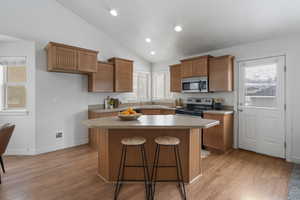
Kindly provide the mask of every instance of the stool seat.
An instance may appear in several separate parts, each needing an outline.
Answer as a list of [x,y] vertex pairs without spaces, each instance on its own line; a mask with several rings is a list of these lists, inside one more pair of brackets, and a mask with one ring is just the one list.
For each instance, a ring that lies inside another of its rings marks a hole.
[[146,139],[142,137],[133,137],[129,138],[124,138],[121,140],[121,144],[126,145],[132,146],[145,144],[146,143]]
[[180,139],[176,138],[177,137],[165,136],[159,136],[161,137],[156,137],[154,141],[158,144],[161,145],[169,145],[167,146],[178,145],[180,143]]

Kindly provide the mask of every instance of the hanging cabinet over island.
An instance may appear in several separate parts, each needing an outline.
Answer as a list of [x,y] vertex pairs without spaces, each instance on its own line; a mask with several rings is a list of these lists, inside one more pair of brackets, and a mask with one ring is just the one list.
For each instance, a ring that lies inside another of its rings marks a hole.
[[112,63],[104,62],[100,62],[99,60],[97,67],[97,71],[98,72],[89,74],[88,81],[88,91],[91,92],[114,92],[114,66]]
[[88,81],[88,91],[91,92],[133,92],[133,61],[121,58],[115,58],[115,57],[108,60],[108,62],[98,62],[97,72],[89,74]]
[[98,51],[91,50],[63,44],[53,42],[49,42],[46,48],[47,52],[48,64],[48,71],[54,72],[77,73],[84,73],[82,74],[97,72],[97,59]]

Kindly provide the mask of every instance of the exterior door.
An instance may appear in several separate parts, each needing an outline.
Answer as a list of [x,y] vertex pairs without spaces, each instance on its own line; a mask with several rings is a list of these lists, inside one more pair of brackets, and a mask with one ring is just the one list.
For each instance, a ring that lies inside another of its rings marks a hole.
[[285,105],[284,78],[285,56],[280,56],[278,57],[274,57],[249,61],[239,62],[239,100],[238,104],[239,118],[239,148],[248,150],[276,157],[285,158]]

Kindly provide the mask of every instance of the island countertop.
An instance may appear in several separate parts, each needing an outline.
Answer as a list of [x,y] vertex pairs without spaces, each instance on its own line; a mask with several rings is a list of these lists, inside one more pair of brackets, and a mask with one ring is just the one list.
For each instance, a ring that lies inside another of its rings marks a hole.
[[173,128],[177,129],[200,128],[209,128],[213,126],[219,125],[220,122],[216,120],[203,119],[203,118],[197,116],[175,115],[142,115],[138,120],[132,121],[123,121],[116,117],[111,117],[92,119],[83,121],[83,124],[90,128],[97,128],[118,129],[122,129],[127,128],[125,129],[138,128],[157,128],[162,129],[166,128],[168,129]]

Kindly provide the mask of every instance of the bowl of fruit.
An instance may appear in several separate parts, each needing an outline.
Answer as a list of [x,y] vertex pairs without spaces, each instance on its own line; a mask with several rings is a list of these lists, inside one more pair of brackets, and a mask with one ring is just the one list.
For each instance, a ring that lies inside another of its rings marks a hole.
[[131,121],[136,120],[142,115],[141,113],[137,113],[132,107],[129,107],[127,110],[120,112],[118,116],[121,120],[126,121]]

